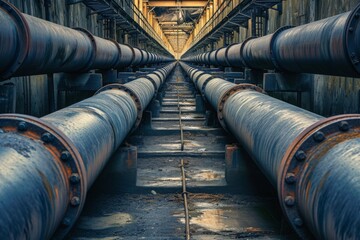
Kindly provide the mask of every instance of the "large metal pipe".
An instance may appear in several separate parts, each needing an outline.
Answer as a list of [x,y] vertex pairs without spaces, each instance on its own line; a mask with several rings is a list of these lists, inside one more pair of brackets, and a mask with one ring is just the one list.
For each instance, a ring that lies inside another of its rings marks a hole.
[[[315,238],[320,239],[357,239],[360,235],[360,173],[360,115],[344,115],[327,118],[320,116],[271,97],[263,93],[261,89],[253,85],[247,84],[235,85],[224,80],[211,78],[205,87],[200,86],[204,95],[217,111],[221,124],[236,137],[277,190],[282,207],[285,214],[297,233],[304,239]],[[182,66],[187,73],[198,71],[181,62]]]
[[[130,66],[145,65],[149,63],[149,52],[133,48],[113,41],[100,38],[83,29],[72,29],[21,13],[21,12],[8,2],[0,0],[0,18],[1,22],[0,31],[0,79],[7,79],[13,76],[18,76],[51,73],[62,72],[83,72],[93,69],[116,69]],[[158,56],[158,62],[169,61],[170,57]]]
[[282,27],[272,34],[257,38],[250,38],[244,42],[228,46],[225,51],[221,50],[215,50],[209,53],[211,57],[209,60],[198,59],[197,56],[184,56],[183,60],[196,63],[236,67],[246,67],[256,69],[274,69],[281,71],[300,73],[310,73],[334,75],[354,77],[360,77],[360,49],[359,45],[360,37],[360,4],[352,11],[296,27]]
[[[55,233],[54,238],[62,239],[70,229],[80,213],[85,201],[86,193],[112,154],[122,142],[132,129],[136,128],[141,119],[142,112],[154,96],[157,90],[156,86],[151,82],[160,80],[152,78],[151,74],[146,78],[140,78],[124,85],[116,84],[106,86],[98,91],[95,96],[41,118],[37,118],[19,114],[0,115],[0,207],[1,211],[0,224],[0,239],[48,239]],[[163,82],[176,63],[172,63],[161,69],[166,75],[158,77]]]

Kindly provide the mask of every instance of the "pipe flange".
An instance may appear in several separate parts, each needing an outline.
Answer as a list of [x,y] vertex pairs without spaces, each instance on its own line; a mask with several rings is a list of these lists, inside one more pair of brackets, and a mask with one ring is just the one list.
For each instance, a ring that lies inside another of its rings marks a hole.
[[226,47],[222,47],[216,50],[215,51],[215,61],[217,66],[221,66],[218,61],[217,55],[219,51],[223,49],[224,48]]
[[347,52],[347,57],[350,62],[351,62],[353,67],[356,71],[356,72],[360,74],[360,53],[358,50],[359,34],[357,34],[360,30],[360,4],[358,4],[355,9],[351,12],[346,21],[344,35],[345,38],[344,51]]
[[129,134],[135,131],[140,124],[142,117],[143,113],[143,109],[141,105],[141,102],[139,98],[133,90],[129,88],[124,85],[115,83],[116,84],[109,84],[99,89],[95,94],[95,95],[100,93],[104,91],[115,89],[121,90],[127,93],[133,100],[136,106],[137,110],[137,117],[136,121],[134,125],[130,131]]
[[246,62],[243,56],[244,56],[243,52],[244,50],[244,46],[245,48],[246,43],[253,39],[257,38],[258,37],[251,36],[241,43],[240,51],[241,61],[243,65],[244,68],[249,67],[249,66]]
[[163,77],[162,80],[163,78],[162,82],[165,81],[166,77],[166,71],[162,68],[158,69],[154,72],[158,72],[163,75]]
[[29,39],[30,32],[28,24],[22,13],[13,5],[11,3],[4,1],[0,1],[0,7],[6,11],[14,20],[15,21],[18,28],[17,32],[19,35],[19,39],[21,40],[21,44],[18,44],[18,47],[16,59],[13,62],[4,72],[2,72],[0,77],[3,81],[4,80],[11,78],[16,71],[17,71],[24,61],[26,57],[30,47],[30,37]]
[[[197,83],[199,79],[202,75],[206,74],[206,72],[201,71],[201,72],[193,81],[196,86],[197,84]],[[195,76],[195,73],[194,74]]]
[[85,202],[87,189],[86,170],[81,156],[77,149],[70,139],[64,135],[61,131],[54,126],[38,118],[19,114],[4,114],[0,116],[0,128],[5,132],[11,132],[23,135],[33,140],[42,142],[44,146],[56,160],[62,171],[63,176],[68,179],[69,189],[69,193],[68,206],[60,226],[58,228],[55,233],[55,238],[63,239],[79,216]]
[[86,72],[90,70],[91,70],[92,67],[94,62],[95,62],[97,47],[95,38],[93,34],[89,31],[83,28],[77,27],[75,28],[73,28],[73,29],[83,33],[89,38],[93,47],[92,49],[91,55],[85,67],[79,70],[79,72]]
[[132,58],[130,63],[129,66],[134,66],[132,65],[135,59],[135,51],[133,47],[128,44],[122,44],[128,46],[131,50],[132,54]]
[[199,89],[201,93],[201,94],[203,97],[206,102],[207,100],[205,94],[205,89],[208,83],[213,79],[214,79],[216,78],[210,75],[204,82],[201,89]]
[[224,106],[229,97],[238,92],[244,90],[252,90],[265,94],[265,91],[261,88],[255,85],[251,84],[239,84],[235,86],[226,91],[220,98],[218,104],[217,109],[217,113],[218,119],[222,127],[227,131],[229,131],[226,129],[228,129],[224,120],[223,111]]
[[319,121],[304,130],[291,144],[287,150],[281,162],[280,171],[281,175],[278,179],[278,197],[283,211],[291,224],[293,228],[302,239],[313,239],[314,237],[308,228],[304,227],[304,222],[297,205],[297,190],[302,174],[308,166],[310,161],[308,156],[315,153],[316,148],[329,141],[342,141],[357,137],[359,134],[354,135],[354,129],[357,128],[357,132],[359,132],[360,122],[360,115],[356,114],[350,114],[348,115],[341,115],[328,118]]
[[229,61],[228,60],[228,55],[229,49],[233,46],[237,44],[240,44],[238,43],[233,43],[231,44],[226,47],[225,54],[225,60],[228,67],[230,67],[231,66]]
[[161,72],[157,70],[151,73],[154,74],[158,77],[159,77],[159,78],[161,82],[161,84],[162,84],[164,80],[162,79],[165,79],[165,75],[164,77],[163,74],[160,74]]
[[[137,48],[135,49],[139,50],[141,57],[141,59],[139,63],[136,64],[138,65],[132,65],[133,67],[136,66],[143,66],[143,64],[142,64],[144,59],[144,55],[142,50],[136,47],[133,48],[133,49]],[[135,59],[135,50],[134,51],[134,61]]]
[[277,51],[274,51],[274,49],[275,41],[280,33],[281,33],[286,30],[293,28],[295,26],[287,25],[289,26],[285,26],[281,27],[274,32],[271,38],[270,43],[270,51],[271,61],[275,67],[276,69],[276,70],[284,72],[286,70],[284,69],[283,69],[279,63],[278,59],[276,58],[276,54],[273,53]]
[[200,70],[191,67],[189,70],[189,74],[188,72],[190,78],[192,78],[194,74],[198,71]]
[[117,68],[119,64],[120,66],[121,62],[121,58],[122,54],[121,48],[119,44],[116,40],[112,39],[106,39],[112,42],[116,47],[118,51],[118,56],[119,56],[115,64],[114,63],[114,68]]
[[137,78],[144,78],[148,80],[153,84],[155,91],[154,97],[155,99],[158,92],[158,88],[155,81],[150,77],[146,75],[144,75]]

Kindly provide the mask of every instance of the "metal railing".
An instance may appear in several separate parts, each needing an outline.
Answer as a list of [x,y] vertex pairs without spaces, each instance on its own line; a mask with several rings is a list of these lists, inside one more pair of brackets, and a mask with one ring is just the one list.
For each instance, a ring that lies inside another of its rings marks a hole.
[[[196,44],[214,29],[222,20],[226,18],[231,11],[240,4],[241,0],[224,0],[218,8],[208,21],[204,24],[198,33],[196,33],[196,36],[194,36],[192,41],[190,45],[189,44],[189,49],[193,47]],[[191,34],[194,35],[195,31]]]
[[162,36],[157,33],[147,19],[143,14],[133,2],[128,0],[83,0],[82,2],[96,13],[107,18],[111,19],[122,20],[126,21],[129,25],[129,27],[141,33],[145,33],[151,38],[155,40],[161,47],[165,48],[169,52],[173,53],[171,47],[166,38],[162,38]]
[[231,28],[235,26],[240,26],[245,23],[250,19],[251,19],[254,12],[264,11],[271,8],[277,10],[273,6],[280,3],[280,0],[224,0],[219,6],[215,12],[205,24],[204,24],[198,32],[196,27],[191,34],[183,52],[184,53],[191,49],[197,45],[210,35],[215,33],[224,25],[232,25]]

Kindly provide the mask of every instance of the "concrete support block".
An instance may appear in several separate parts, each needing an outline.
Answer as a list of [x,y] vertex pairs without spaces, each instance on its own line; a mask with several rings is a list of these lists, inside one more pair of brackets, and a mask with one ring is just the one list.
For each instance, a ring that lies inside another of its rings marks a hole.
[[205,104],[203,99],[201,95],[197,94],[195,95],[196,107],[196,112],[199,113],[204,113],[205,111]]
[[227,182],[230,183],[238,182],[240,173],[240,168],[241,154],[240,149],[237,144],[233,144],[229,145],[225,145],[225,177]]
[[138,154],[136,146],[123,146],[118,149],[113,155],[108,167],[106,169],[106,178],[111,180],[111,187],[122,186],[127,186],[131,187],[136,186],[137,174],[137,158]]
[[89,73],[76,74],[70,73],[62,73],[54,74],[54,79],[56,75],[59,80],[59,84],[58,89],[61,91],[96,91],[102,87],[103,83],[102,74],[89,72]]
[[96,72],[102,74],[103,84],[104,85],[115,83],[118,83],[117,78],[117,70],[100,70]]
[[267,92],[272,93],[270,92],[285,93],[296,93],[296,104],[300,107],[311,110],[313,110],[314,102],[313,86],[314,80],[313,82],[314,74],[305,74],[283,73],[265,73],[263,81],[263,89]]
[[150,111],[144,111],[142,117],[141,123],[139,127],[139,130],[142,131],[151,131],[152,129],[152,112]]
[[161,106],[160,101],[155,99],[155,100],[152,101],[150,105],[150,110],[152,114],[152,116],[158,118],[160,116],[160,112]]
[[273,194],[274,189],[261,172],[244,149],[238,144],[234,143],[225,146],[225,178],[229,187],[235,187],[238,191],[240,190],[244,194],[254,195]]
[[255,84],[256,85],[261,84],[263,80],[263,76],[265,71],[261,70],[250,69],[246,68],[244,72],[244,77],[247,83]]
[[129,80],[129,78],[131,78],[135,77],[135,73],[131,72],[118,72],[117,77],[117,83],[123,84],[128,82]]
[[270,92],[289,92],[302,91],[300,92],[308,91],[312,89],[313,75],[311,74],[300,74],[280,73],[266,73],[264,74],[263,83],[263,87],[265,91]]
[[214,127],[218,127],[220,125],[218,120],[217,115],[216,113],[210,110],[207,110],[205,114],[205,126]]

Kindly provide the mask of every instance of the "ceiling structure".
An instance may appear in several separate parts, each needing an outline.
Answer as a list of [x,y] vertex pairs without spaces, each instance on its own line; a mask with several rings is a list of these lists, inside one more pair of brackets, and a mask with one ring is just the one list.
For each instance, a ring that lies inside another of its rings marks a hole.
[[208,5],[209,0],[200,0],[196,1],[192,0],[175,0],[171,1],[167,0],[148,0],[147,4],[150,10],[150,11],[154,11],[156,18],[160,25],[170,44],[173,48],[176,53],[181,53],[186,42],[190,34],[193,30],[196,23],[198,19],[203,12],[204,8]]

